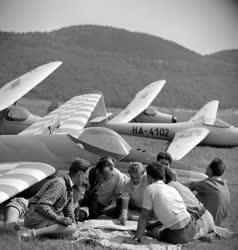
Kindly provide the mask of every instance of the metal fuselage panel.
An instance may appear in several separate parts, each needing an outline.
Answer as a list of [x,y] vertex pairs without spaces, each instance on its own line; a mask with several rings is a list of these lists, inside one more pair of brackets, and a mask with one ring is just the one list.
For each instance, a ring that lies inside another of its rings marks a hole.
[[133,123],[117,124],[109,123],[105,124],[105,126],[111,129],[112,129],[120,134],[129,135],[154,139],[166,140],[171,141],[176,133],[185,129],[187,129],[193,126],[197,126],[202,123],[200,122],[188,122],[183,122],[179,123],[173,123],[175,124],[167,123],[162,124],[156,123]]
[[[101,156],[91,153],[83,149],[78,145],[73,142],[68,135],[59,135],[12,135],[4,135],[0,136],[0,163],[23,161],[34,161],[47,163],[51,165],[57,169],[55,170],[68,170],[71,163],[76,157],[79,157],[87,160],[93,165],[95,165]],[[172,165],[175,164],[174,168],[178,175],[179,179],[188,181],[191,180],[200,180],[204,178],[204,176],[196,170],[189,166],[185,165],[174,162]],[[117,167],[123,171],[127,173],[129,165],[129,162],[139,160],[147,164],[149,163],[148,155],[144,153],[138,157],[138,152],[134,155],[132,154],[124,159],[128,162],[118,162]],[[154,155],[151,159],[151,161],[155,161],[156,157]]]
[[232,126],[227,128],[221,128],[212,126],[204,125],[205,128],[209,129],[210,133],[207,136],[202,142],[201,145],[208,145],[222,147],[234,147],[238,146],[238,128]]
[[197,121],[193,121],[170,124],[138,123],[134,123],[118,124],[108,123],[104,125],[111,129],[112,129],[120,134],[157,139],[171,141],[174,137],[176,133],[187,129],[192,128],[201,127],[206,128],[210,131],[208,135],[201,143],[201,145],[220,146],[231,147],[238,146],[238,128],[232,126],[225,128],[207,125],[203,124],[202,119]]

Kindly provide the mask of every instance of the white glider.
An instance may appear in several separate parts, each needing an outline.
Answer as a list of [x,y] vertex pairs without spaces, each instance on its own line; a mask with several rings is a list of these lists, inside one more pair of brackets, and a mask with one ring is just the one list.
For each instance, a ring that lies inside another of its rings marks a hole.
[[125,124],[117,123],[106,123],[105,126],[121,134],[128,135],[171,141],[168,151],[173,157],[173,159],[179,160],[183,157],[196,146],[199,144],[212,146],[229,147],[238,146],[238,128],[235,127],[217,118],[216,118],[219,102],[215,100],[208,103],[194,116],[188,122],[181,122],[173,124],[169,123],[129,123]]

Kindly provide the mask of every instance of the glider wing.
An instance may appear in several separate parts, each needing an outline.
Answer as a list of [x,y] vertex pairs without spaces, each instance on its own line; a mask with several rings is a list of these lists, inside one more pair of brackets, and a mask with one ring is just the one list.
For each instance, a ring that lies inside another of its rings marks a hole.
[[30,135],[37,134],[69,134],[72,136],[77,137],[80,135],[81,131],[87,123],[98,103],[101,97],[103,98],[102,94],[99,91],[98,93],[94,93],[82,95],[74,97],[52,112],[44,117],[37,121],[33,124],[20,133],[21,135],[32,134]]
[[36,183],[55,173],[55,169],[51,165],[43,163],[35,162],[17,162],[15,163],[6,163],[0,164],[0,204],[14,196],[19,193],[27,189]]
[[175,134],[175,136],[172,141],[167,150],[167,152],[171,154],[172,158],[175,160],[179,160],[195,147],[197,145],[208,135],[209,131],[208,129],[204,128],[191,128],[179,132]]
[[47,77],[49,75],[63,63],[60,61],[55,61],[38,67],[31,71],[15,79],[3,86],[0,90],[0,110],[2,110],[8,107],[18,100]]
[[152,83],[136,94],[135,98],[129,103],[127,107],[116,116],[109,121],[109,123],[125,123],[129,122],[137,116],[147,108],[153,101],[160,92],[166,82],[165,80],[161,80]]

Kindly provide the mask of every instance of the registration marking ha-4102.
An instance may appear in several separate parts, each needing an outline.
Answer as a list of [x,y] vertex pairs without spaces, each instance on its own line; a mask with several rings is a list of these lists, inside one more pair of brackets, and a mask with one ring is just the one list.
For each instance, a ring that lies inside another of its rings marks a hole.
[[150,128],[149,130],[145,129],[141,126],[133,126],[132,129],[132,134],[135,135],[143,136],[144,135],[150,135],[152,137],[169,137],[169,129],[167,128]]

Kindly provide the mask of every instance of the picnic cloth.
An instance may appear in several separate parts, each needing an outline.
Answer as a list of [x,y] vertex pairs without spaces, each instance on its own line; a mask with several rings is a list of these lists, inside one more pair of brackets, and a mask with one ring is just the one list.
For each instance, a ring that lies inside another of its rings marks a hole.
[[133,239],[133,237],[137,227],[137,221],[127,221],[125,226],[119,224],[118,220],[107,220],[101,219],[99,220],[88,220],[83,223],[78,223],[78,229],[79,237],[76,241],[81,241],[86,244],[90,244],[94,245],[98,244],[105,247],[109,247],[117,249],[140,250],[181,250],[181,245],[175,245],[161,242],[148,236],[144,236],[141,243],[136,243]]

